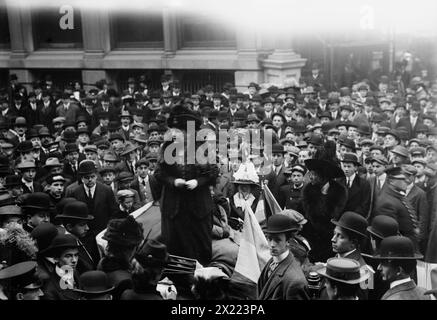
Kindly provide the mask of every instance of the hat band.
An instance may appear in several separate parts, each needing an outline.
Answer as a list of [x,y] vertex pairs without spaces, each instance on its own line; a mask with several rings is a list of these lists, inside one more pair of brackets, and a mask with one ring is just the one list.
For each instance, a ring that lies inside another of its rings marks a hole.
[[328,267],[326,271],[326,274],[331,277],[334,278],[341,280],[347,281],[356,280],[360,279],[360,271],[358,268],[356,271],[350,272],[342,272],[333,270]]

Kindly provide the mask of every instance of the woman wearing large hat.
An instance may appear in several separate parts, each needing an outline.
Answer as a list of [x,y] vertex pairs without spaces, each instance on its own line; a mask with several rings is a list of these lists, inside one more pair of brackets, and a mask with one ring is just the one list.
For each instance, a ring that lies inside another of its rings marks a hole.
[[303,214],[309,222],[304,227],[302,234],[309,242],[312,248],[309,256],[310,262],[324,262],[332,256],[331,240],[333,232],[334,226],[331,222],[332,219],[338,219],[344,211],[347,200],[347,192],[346,188],[334,179],[345,176],[343,173],[336,158],[336,146],[334,142],[328,141],[316,152],[314,159],[305,160],[305,165],[309,172],[309,183],[303,188],[302,195]]
[[259,187],[259,177],[252,162],[248,162],[240,165],[239,169],[234,173],[232,182],[235,186],[236,192],[230,199],[230,207],[231,207],[229,223],[232,228],[237,229],[241,228],[241,221],[244,221],[245,214],[244,209],[246,203],[255,213],[258,202],[258,197],[255,196]]
[[328,260],[325,267],[317,271],[325,280],[326,292],[330,300],[359,300],[360,288],[360,284],[369,279],[371,274],[367,268],[360,265],[356,260],[336,257]]

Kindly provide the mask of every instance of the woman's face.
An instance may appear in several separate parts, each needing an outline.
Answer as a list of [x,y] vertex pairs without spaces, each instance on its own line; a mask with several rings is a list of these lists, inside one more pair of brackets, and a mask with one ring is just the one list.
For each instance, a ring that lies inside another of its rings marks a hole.
[[249,194],[251,190],[250,185],[244,184],[242,184],[238,186],[238,188],[239,192],[245,195]]
[[319,173],[313,170],[312,169],[309,173],[309,175],[310,183],[314,185],[322,185],[324,181],[324,180]]

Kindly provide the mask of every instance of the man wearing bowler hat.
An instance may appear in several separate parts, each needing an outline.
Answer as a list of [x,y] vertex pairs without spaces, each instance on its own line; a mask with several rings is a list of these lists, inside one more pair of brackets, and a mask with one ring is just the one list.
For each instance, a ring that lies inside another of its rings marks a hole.
[[97,171],[95,163],[90,160],[83,160],[79,165],[79,169],[78,171],[81,183],[75,187],[67,190],[66,197],[72,197],[87,204],[90,214],[94,216],[95,219],[90,224],[90,234],[97,234],[105,228],[111,216],[116,212],[117,208],[115,198],[111,188],[97,181]]
[[380,270],[383,281],[388,282],[390,286],[389,290],[382,296],[381,300],[429,300],[429,296],[425,295],[425,289],[417,286],[411,276],[416,270],[417,259],[424,258],[421,254],[416,253],[414,244],[409,238],[402,236],[391,236],[382,240],[379,253],[372,257],[380,262],[378,269]]
[[36,166],[34,161],[24,161],[17,164],[16,169],[18,169],[22,176],[21,182],[22,181],[23,192],[24,194],[36,192],[41,192],[43,191],[42,186],[37,182],[33,180],[35,180],[36,172]]
[[110,285],[109,280],[107,275],[102,271],[94,270],[96,271],[88,271],[82,274],[79,279],[80,286],[79,289],[73,289],[81,295],[80,300],[112,300],[112,296],[111,293],[114,289],[114,287]]
[[372,217],[379,215],[387,215],[393,217],[399,223],[399,230],[402,235],[410,238],[413,242],[417,250],[419,230],[417,215],[414,209],[405,196],[405,192],[407,188],[407,183],[405,174],[402,172],[402,168],[398,167],[394,167],[387,170],[387,186],[382,190],[380,195],[376,200],[375,206]]
[[80,240],[86,238],[89,228],[88,223],[94,219],[94,217],[88,213],[88,208],[85,202],[77,201],[70,201],[64,206],[62,214],[55,216],[62,224],[66,231],[65,233],[70,233],[77,237],[79,246],[78,248],[79,252],[79,260],[77,266],[77,271],[81,274],[86,271],[95,270],[99,261],[100,261],[101,255],[97,244],[94,238],[94,242],[90,239],[84,244]]
[[284,163],[284,156],[286,152],[282,144],[274,144],[272,147],[272,152],[273,164],[270,173],[265,176],[265,178],[268,182],[268,186],[275,198],[278,199],[280,198],[279,193],[280,187],[287,183],[286,177],[284,173],[286,169]]
[[358,175],[358,169],[361,165],[358,160],[357,155],[352,153],[345,153],[341,161],[343,171],[346,177],[340,180],[344,183],[348,190],[348,198],[344,211],[353,211],[360,214],[365,217],[367,216],[370,206],[371,195],[370,190],[370,185],[368,181]]
[[307,281],[299,263],[290,252],[289,247],[290,242],[293,235],[293,231],[296,231],[297,227],[293,220],[285,215],[277,214],[270,217],[267,222],[267,228],[265,231],[269,245],[272,257],[267,263],[261,273],[258,283],[258,300],[309,300],[307,289]]
[[46,193],[42,192],[34,192],[23,197],[21,204],[22,209],[27,221],[23,224],[23,228],[30,233],[40,224],[50,222],[50,198]]

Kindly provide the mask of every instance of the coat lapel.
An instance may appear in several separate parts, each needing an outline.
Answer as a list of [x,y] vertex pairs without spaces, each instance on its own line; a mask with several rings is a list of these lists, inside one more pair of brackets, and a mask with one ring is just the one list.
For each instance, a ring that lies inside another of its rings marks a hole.
[[389,289],[383,296],[381,299],[382,300],[386,300],[391,296],[396,294],[402,291],[408,291],[414,289],[416,286],[414,282],[412,281],[408,281],[410,282],[407,282]]
[[[292,257],[291,252],[290,252],[286,259],[285,259],[280,263],[267,280],[262,289],[260,295],[264,298],[262,299],[267,299],[270,297],[272,297],[274,292],[278,285],[280,285],[282,281],[282,277],[283,277],[290,264],[292,261]],[[269,260],[269,262],[266,266],[265,272],[266,270],[265,276],[267,276],[268,268],[272,260]]]

